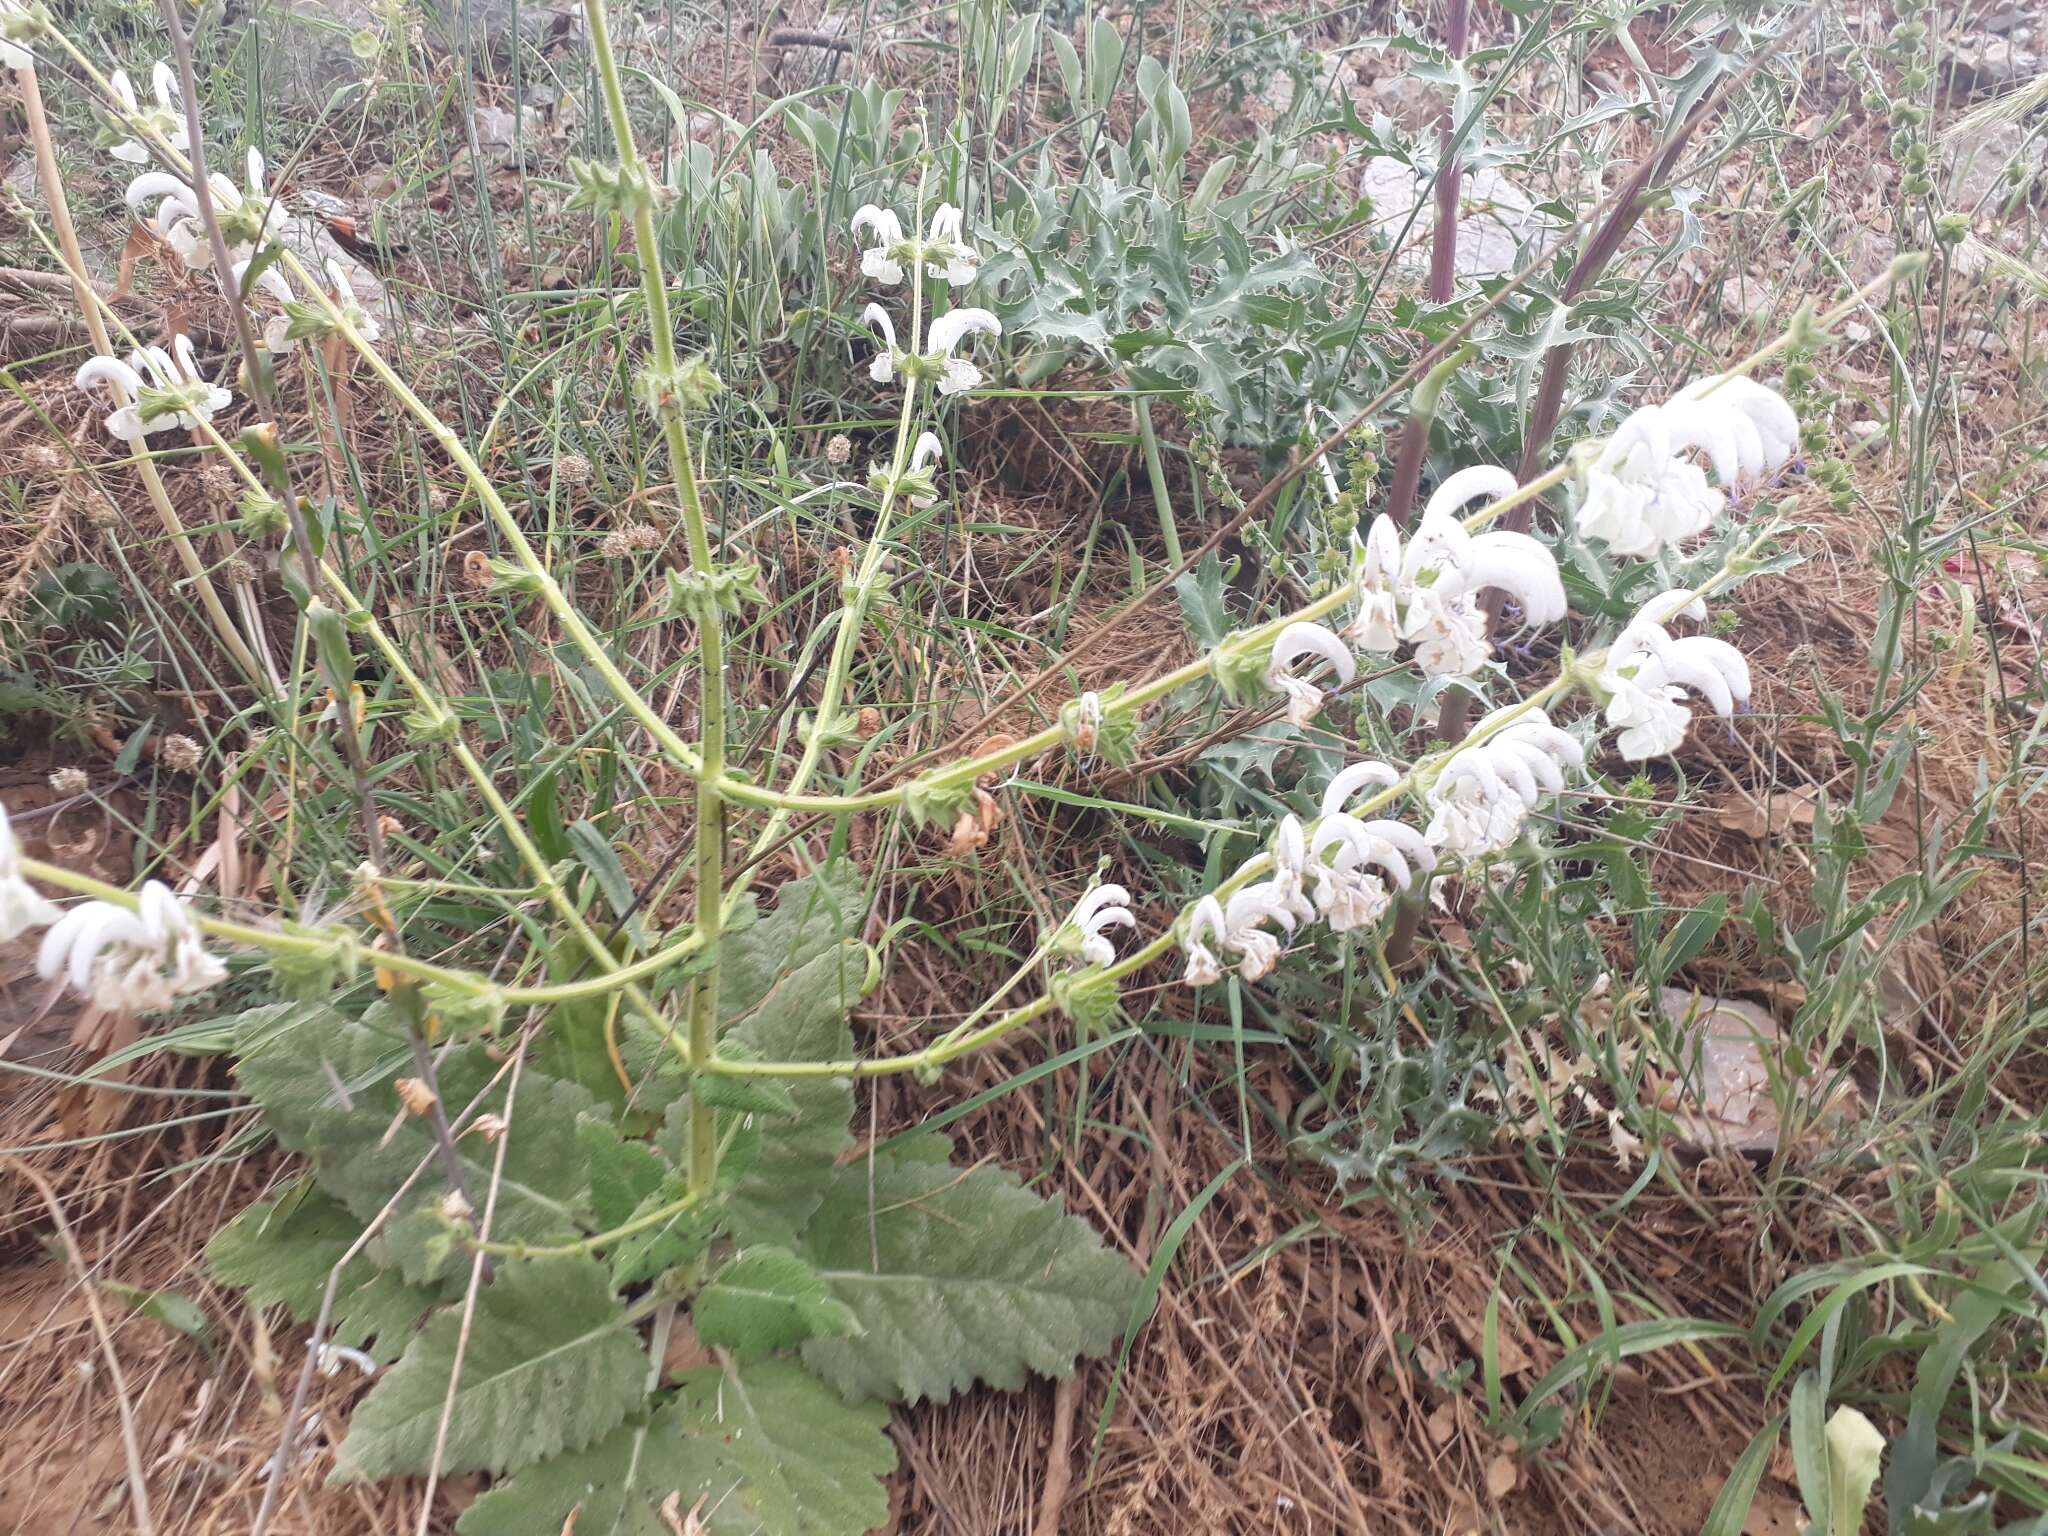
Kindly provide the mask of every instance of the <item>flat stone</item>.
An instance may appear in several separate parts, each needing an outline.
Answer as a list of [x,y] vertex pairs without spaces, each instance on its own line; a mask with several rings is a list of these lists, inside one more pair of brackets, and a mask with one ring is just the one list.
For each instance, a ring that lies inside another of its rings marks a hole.
[[[1486,278],[1514,272],[1523,241],[1545,238],[1556,229],[1555,221],[1537,213],[1533,198],[1494,166],[1468,174],[1462,183],[1455,269],[1462,278]],[[1429,235],[1435,219],[1434,193],[1429,180],[1404,162],[1380,156],[1367,164],[1359,185],[1359,194],[1372,200],[1374,228],[1391,240],[1400,236],[1412,212],[1415,216],[1402,255],[1403,261],[1428,266]]]
[[1682,1074],[1665,1105],[1688,1144],[1701,1152],[1770,1152],[1777,1146],[1781,1124],[1771,1092],[1767,1053],[1774,1054],[1781,1038],[1775,1021],[1763,1010],[1749,1003],[1666,987],[1660,999],[1664,1013],[1681,1030]]

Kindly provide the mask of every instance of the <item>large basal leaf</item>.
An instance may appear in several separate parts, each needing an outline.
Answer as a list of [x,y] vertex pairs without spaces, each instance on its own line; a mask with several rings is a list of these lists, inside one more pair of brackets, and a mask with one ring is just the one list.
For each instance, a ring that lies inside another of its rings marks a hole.
[[[867,910],[856,871],[841,865],[780,885],[774,910],[756,918],[750,894],[736,924],[728,927],[720,945],[720,1018],[727,1031],[757,1009],[773,987],[796,970],[853,936]],[[623,1016],[621,1052],[634,1083],[633,1108],[659,1116],[687,1094],[688,1079],[673,1043],[644,1021]],[[673,1029],[683,1029],[679,1008]],[[761,1084],[773,1098],[774,1084]]]
[[[358,1218],[316,1188],[255,1202],[215,1235],[205,1249],[209,1270],[221,1282],[241,1288],[258,1306],[283,1305],[299,1323],[316,1319],[330,1274],[364,1227]],[[399,1357],[422,1317],[442,1298],[437,1289],[410,1284],[394,1272],[378,1268],[370,1256],[375,1244],[350,1259],[337,1285],[328,1338],[337,1345],[365,1350],[381,1364]]]
[[[604,1267],[589,1258],[502,1262],[478,1299],[449,1423],[443,1471],[512,1471],[566,1451],[581,1450],[608,1434],[643,1404],[648,1367],[639,1342],[611,1291]],[[335,1481],[351,1481],[422,1472],[430,1462],[451,1376],[463,1309],[451,1306],[432,1319],[403,1357],[356,1407],[336,1461]]]
[[694,1478],[680,1501],[684,1510],[696,1508],[708,1536],[860,1536],[888,1520],[888,1496],[880,1480],[895,1467],[896,1451],[887,1431],[888,1408],[874,1401],[849,1403],[793,1361],[764,1361],[749,1365],[701,1368],[683,1375],[677,1404]]
[[[836,1175],[838,1158],[849,1144],[854,1094],[846,1078],[798,1078],[786,1083],[795,1119],[739,1115],[740,1128],[753,1142],[745,1165],[726,1192],[724,1206],[727,1227],[742,1244],[771,1243],[790,1248]],[[851,1057],[855,1048],[845,1013],[856,999],[864,968],[855,953],[834,939],[829,950],[782,979],[725,1037],[732,1052],[756,1060],[837,1060]],[[688,1104],[679,1100],[670,1110],[658,1142],[680,1166],[686,1159]],[[734,1114],[721,1116],[723,1127],[732,1124]]]
[[[878,1479],[894,1468],[895,1449],[887,1434],[887,1410],[877,1403],[849,1406],[822,1383],[787,1361],[726,1369],[706,1367],[683,1376],[679,1397],[648,1419],[623,1426],[589,1450],[561,1456],[513,1476],[477,1500],[456,1525],[466,1536],[675,1536],[679,1528],[714,1536],[859,1536],[886,1521],[889,1501]],[[662,1517],[664,1504],[674,1511],[677,1524]]]
[[[391,1011],[379,1006],[353,1022],[326,1008],[240,1032],[238,1076],[284,1145],[310,1155],[319,1181],[361,1219],[373,1219],[423,1159],[427,1166],[388,1223],[388,1246],[408,1280],[431,1280],[446,1263],[446,1222],[437,1214],[449,1188],[426,1117],[403,1112],[395,1084],[414,1069],[409,1043]],[[481,1111],[507,1117],[509,1139],[493,1222],[494,1239],[545,1244],[581,1236],[589,1215],[590,1151],[579,1138],[578,1117],[593,1109],[588,1091],[529,1068],[522,1074],[511,1114],[505,1115],[510,1078],[476,1041],[438,1055],[437,1086],[451,1119],[482,1092]],[[492,1176],[497,1147],[473,1133],[456,1142],[472,1204],[480,1210]]]
[[725,1021],[735,1020],[753,1011],[783,978],[854,935],[867,910],[857,872],[843,863],[778,886],[775,908],[721,945],[720,1012]]
[[815,1337],[835,1337],[860,1332],[860,1324],[846,1305],[832,1296],[822,1278],[805,1261],[784,1248],[757,1245],[734,1256],[698,1293],[692,1315],[699,1340],[707,1346],[731,1348],[743,1358],[765,1355]]
[[1022,1188],[1009,1172],[987,1165],[967,1172],[943,1162],[881,1154],[872,1171],[864,1164],[843,1169],[812,1220],[800,1250],[864,1326],[861,1337],[814,1339],[803,1346],[804,1360],[848,1395],[942,1400],[980,1380],[1005,1390],[1022,1387],[1029,1371],[1064,1378],[1079,1356],[1106,1353],[1126,1326],[1140,1277],[1121,1257],[1105,1249],[1090,1225]]

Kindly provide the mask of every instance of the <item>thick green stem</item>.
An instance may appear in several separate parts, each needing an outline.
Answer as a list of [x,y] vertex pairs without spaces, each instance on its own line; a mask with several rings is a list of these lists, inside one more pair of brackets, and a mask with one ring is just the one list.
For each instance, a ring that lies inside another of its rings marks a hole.
[[1149,399],[1141,394],[1133,397],[1133,415],[1153,496],[1159,526],[1169,565],[1177,567],[1183,563],[1184,558],[1172,504],[1166,484],[1158,441],[1150,411]]
[[[692,1195],[707,1196],[715,1182],[718,1159],[716,1111],[700,1088],[699,1075],[716,1061],[720,970],[718,943],[723,926],[724,778],[726,739],[726,687],[722,628],[717,606],[707,600],[697,612],[701,713],[695,806],[695,935],[707,963],[693,980],[688,1013],[689,1058],[692,1068],[688,1180]],[[643,196],[634,203],[633,224],[655,370],[664,381],[674,377],[676,364],[672,327],[651,199]],[[680,400],[665,400],[659,406],[664,436],[683,511],[691,566],[708,579],[714,572],[713,554]],[[621,165],[638,170],[637,149],[609,32],[604,0],[585,0],[585,12]]]

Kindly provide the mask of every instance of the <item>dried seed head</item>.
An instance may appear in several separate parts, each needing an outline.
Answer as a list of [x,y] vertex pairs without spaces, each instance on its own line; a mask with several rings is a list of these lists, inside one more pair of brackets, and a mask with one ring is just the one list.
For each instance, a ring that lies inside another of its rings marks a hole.
[[65,455],[51,443],[35,442],[23,448],[20,455],[23,467],[34,472],[53,474],[62,471],[66,463]]
[[835,466],[842,466],[849,462],[852,450],[851,439],[844,433],[833,434],[826,444],[825,455],[827,462]]
[[491,586],[493,578],[489,557],[479,550],[471,550],[464,556],[463,579],[465,585],[472,590],[485,591]]
[[86,518],[95,528],[110,529],[119,525],[123,520],[118,508],[105,494],[95,494],[87,501]]
[[870,739],[880,730],[882,722],[881,714],[878,708],[870,706],[859,709],[856,726],[857,733],[861,739]]
[[425,1116],[434,1108],[437,1102],[436,1096],[426,1082],[421,1078],[408,1077],[397,1079],[393,1086],[401,1103],[410,1115]]
[[255,566],[242,556],[231,556],[225,563],[226,572],[231,581],[238,583],[246,583],[254,580],[257,574]]
[[591,461],[583,454],[571,453],[558,458],[555,465],[555,475],[558,481],[569,486],[580,486],[589,482],[592,476]]
[[501,1115],[486,1113],[478,1116],[472,1123],[470,1129],[486,1141],[494,1143],[504,1134],[508,1127],[508,1123]]
[[88,777],[83,769],[72,766],[55,770],[48,777],[50,788],[56,793],[67,798],[83,794],[88,788]]
[[461,1224],[467,1224],[473,1215],[473,1207],[459,1190],[451,1190],[443,1199],[440,1205],[441,1214],[450,1221]]
[[183,734],[173,734],[164,739],[159,750],[159,761],[171,771],[188,774],[196,771],[203,758],[203,750],[200,744],[192,738]]

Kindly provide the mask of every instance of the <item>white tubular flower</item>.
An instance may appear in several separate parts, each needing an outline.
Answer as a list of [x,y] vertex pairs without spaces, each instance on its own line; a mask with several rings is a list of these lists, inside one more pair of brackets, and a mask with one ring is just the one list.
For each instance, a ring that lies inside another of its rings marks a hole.
[[1606,725],[1620,731],[1616,746],[1626,760],[1637,761],[1674,752],[1683,741],[1690,721],[1690,710],[1683,702],[1683,691],[1667,682],[1655,657],[1640,652],[1633,662],[1604,669],[1598,682],[1608,696],[1605,714]]
[[1188,918],[1180,946],[1187,957],[1182,980],[1191,987],[1210,985],[1222,980],[1222,966],[1212,946],[1222,947],[1226,930],[1226,913],[1214,895],[1205,895],[1195,905]]
[[[943,449],[940,440],[934,433],[927,431],[920,434],[914,446],[907,473],[912,476],[923,474],[942,457]],[[928,508],[936,503],[937,498],[931,495],[911,494],[908,498],[910,505],[915,508]]]
[[1262,930],[1265,923],[1275,923],[1291,936],[1297,924],[1293,903],[1295,899],[1274,880],[1250,884],[1231,896],[1225,906],[1224,946],[1240,956],[1239,973],[1245,981],[1258,981],[1273,970],[1283,950],[1280,939]]
[[1355,659],[1335,634],[1320,624],[1297,622],[1287,625],[1275,641],[1265,679],[1269,687],[1287,696],[1286,719],[1296,727],[1305,727],[1320,709],[1324,695],[1323,690],[1291,674],[1291,667],[1304,656],[1314,656],[1328,663],[1341,684],[1348,685],[1356,675]]
[[1382,514],[1375,518],[1362,545],[1353,534],[1353,576],[1359,612],[1342,632],[1345,638],[1361,650],[1384,653],[1394,650],[1400,642],[1399,578],[1402,561],[1401,540],[1390,519]]
[[5,807],[0,804],[0,943],[9,942],[32,928],[49,926],[59,921],[62,915],[59,909],[30,885],[21,871],[19,846],[9,824]]
[[971,284],[978,274],[979,253],[963,238],[963,211],[952,204],[941,204],[933,217],[923,251],[927,274],[957,287]]
[[335,305],[348,323],[366,342],[374,343],[381,338],[381,326],[377,319],[362,308],[357,299],[352,285],[342,264],[331,258],[324,263]]
[[365,1377],[373,1377],[379,1368],[374,1358],[364,1351],[323,1341],[316,1353],[315,1364],[321,1376],[330,1378],[336,1375],[344,1363],[352,1365]]
[[1106,930],[1116,927],[1135,927],[1135,919],[1129,908],[1130,893],[1121,884],[1107,883],[1093,888],[1082,897],[1067,920],[1068,924],[1079,930],[1082,936],[1077,953],[1085,963],[1107,967],[1115,962],[1115,952]]
[[[281,309],[265,318],[261,338],[266,350],[275,355],[292,351],[298,345],[288,335],[290,316]],[[262,293],[283,307],[296,302],[296,297],[288,282],[274,265],[258,274],[251,295]],[[236,296],[240,295],[251,260],[240,260],[233,265],[232,272]]]
[[[1617,554],[1651,557],[1708,529],[1726,507],[1727,496],[1788,464],[1798,449],[1798,421],[1790,406],[1772,390],[1747,378],[1714,376],[1686,386],[1666,404],[1646,407],[1628,416],[1588,467],[1583,480],[1578,527]],[[1709,483],[1706,470],[1686,454],[1703,454],[1719,485]]]
[[883,344],[869,364],[869,376],[874,382],[885,384],[891,382],[895,376],[899,354],[896,333],[888,313],[879,304],[869,303],[862,313],[863,322],[882,334]]
[[1432,676],[1468,676],[1478,671],[1492,655],[1486,615],[1473,594],[1446,595],[1427,587],[1409,591],[1402,627],[1402,638],[1413,644],[1416,663]]
[[1290,813],[1282,818],[1270,849],[1276,871],[1271,881],[1278,900],[1298,922],[1312,921],[1317,911],[1305,893],[1305,877],[1309,864],[1309,850],[1305,831],[1299,819]]
[[1503,530],[1470,533],[1459,516],[1473,500],[1499,501],[1518,489],[1512,472],[1493,466],[1472,466],[1450,475],[1430,498],[1401,566],[1404,586],[1428,589],[1447,607],[1454,598],[1498,587],[1516,601],[1526,624],[1540,627],[1564,618],[1567,604],[1554,557],[1541,542],[1525,534]]
[[937,388],[941,395],[953,395],[975,388],[982,382],[984,375],[970,360],[953,357],[954,348],[967,337],[974,335],[1000,336],[1003,328],[995,315],[988,310],[970,307],[953,309],[932,322],[928,337],[930,349],[924,361],[938,368]]
[[82,390],[96,384],[113,385],[120,404],[104,421],[109,434],[126,443],[140,443],[155,433],[180,429],[190,430],[233,403],[229,390],[203,379],[189,338],[181,334],[173,340],[171,354],[158,347],[143,348],[124,362],[108,356],[91,357],[76,372],[73,383]]
[[1682,592],[1665,592],[1644,605],[1610,649],[1597,685],[1608,695],[1606,722],[1622,732],[1617,744],[1624,757],[1633,760],[1668,754],[1682,742],[1691,717],[1681,691],[1688,689],[1704,698],[1717,714],[1727,718],[1748,705],[1752,680],[1746,660],[1734,646],[1709,636],[1672,637],[1663,625],[1674,616],[1705,617],[1704,604]]
[[205,990],[226,977],[225,965],[205,950],[201,933],[179,899],[161,882],[149,881],[141,892],[139,913],[108,902],[92,901],[69,911],[46,934],[37,958],[39,975],[48,980],[63,972],[72,987],[102,1008],[140,1012],[164,1008],[178,995]]
[[[1435,868],[1435,855],[1422,835],[1401,823],[1389,820],[1362,821],[1339,811],[1325,816],[1316,827],[1312,868],[1317,881],[1315,904],[1335,932],[1345,932],[1377,921],[1391,903],[1388,880],[1403,893],[1411,888],[1417,866],[1425,874]],[[1384,875],[1370,872],[1368,865],[1377,865]]]
[[1321,814],[1326,817],[1347,811],[1351,798],[1368,785],[1391,789],[1401,781],[1401,775],[1389,765],[1375,760],[1367,760],[1349,765],[1337,773],[1325,788],[1320,804]]
[[189,131],[179,101],[177,80],[168,62],[160,61],[152,69],[152,84],[158,107],[146,113],[140,106],[133,86],[125,70],[115,69],[108,81],[125,108],[131,137],[111,147],[109,153],[118,160],[132,164],[145,164],[150,158],[149,151],[138,135],[137,120],[181,153],[190,149]]
[[1473,730],[1479,742],[1452,755],[1427,795],[1434,816],[1425,836],[1430,844],[1469,859],[1481,858],[1510,846],[1520,835],[1524,821],[1545,796],[1563,789],[1563,765],[1583,767],[1583,751],[1569,735],[1553,726],[1540,709],[1517,715],[1510,724],[1489,732],[1483,719]]
[[904,275],[901,247],[905,239],[901,221],[893,211],[874,205],[863,205],[852,216],[851,231],[857,238],[866,233],[872,235],[874,244],[862,253],[861,269],[865,276],[888,287],[902,282]]

